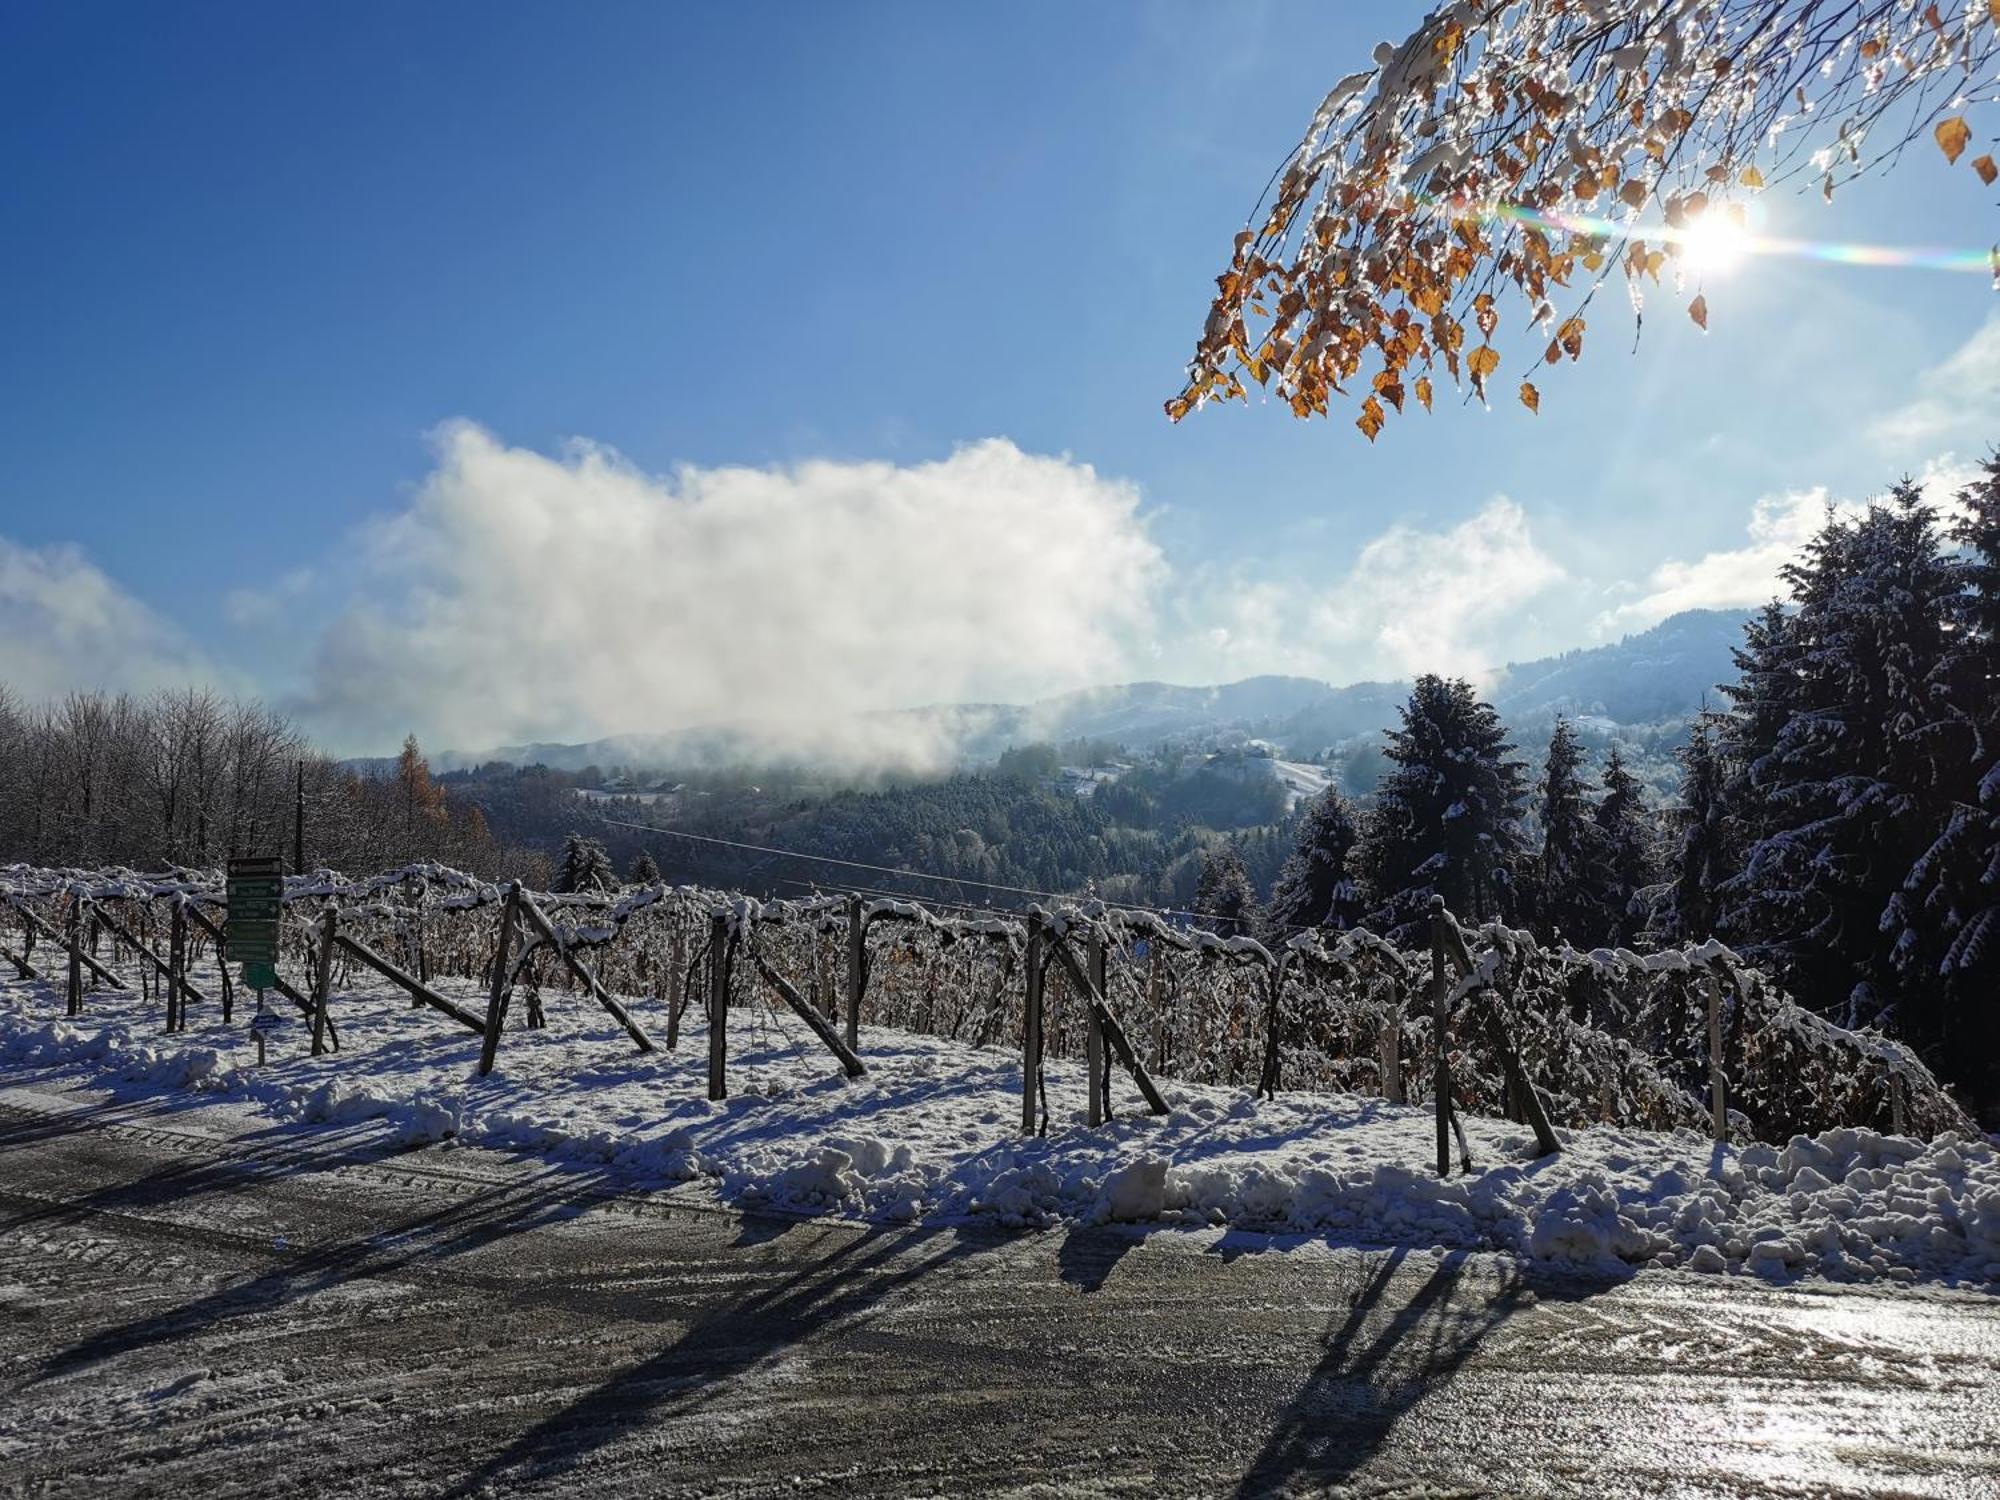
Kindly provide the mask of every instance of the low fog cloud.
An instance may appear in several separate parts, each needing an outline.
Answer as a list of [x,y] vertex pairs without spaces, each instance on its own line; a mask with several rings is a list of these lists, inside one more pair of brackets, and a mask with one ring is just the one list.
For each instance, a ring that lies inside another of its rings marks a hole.
[[125,590],[71,545],[31,548],[0,537],[0,681],[29,702],[54,698],[74,689],[133,691],[216,679],[217,674],[179,630]]
[[1427,671],[1481,678],[1531,640],[1537,626],[1523,616],[1524,608],[1564,579],[1564,568],[1535,541],[1525,510],[1502,495],[1454,526],[1433,531],[1397,523],[1367,542],[1346,572],[1328,584],[1286,584],[1237,576],[1225,586],[1206,587],[1192,602],[1183,654],[1214,681],[1273,671],[1320,677],[1337,683],[1409,677]]
[[566,740],[724,725],[747,731],[768,754],[873,760],[937,758],[950,747],[909,744],[910,724],[870,721],[866,712],[938,701],[1017,700],[1128,677],[1149,643],[1164,559],[1145,531],[1136,489],[1067,459],[1030,456],[1002,439],[968,446],[935,463],[811,462],[784,469],[684,468],[670,476],[646,475],[604,447],[576,444],[557,458],[509,446],[478,426],[458,422],[438,432],[436,466],[405,512],[370,529],[370,578],[319,646],[305,708],[312,723],[347,743],[388,743],[412,725],[440,744],[472,749],[534,737]]

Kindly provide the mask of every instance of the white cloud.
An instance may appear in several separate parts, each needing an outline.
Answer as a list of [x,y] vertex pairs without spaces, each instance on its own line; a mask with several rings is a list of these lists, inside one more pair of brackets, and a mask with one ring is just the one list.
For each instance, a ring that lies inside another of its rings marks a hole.
[[1992,317],[1949,357],[1918,378],[1918,393],[1909,402],[1884,414],[1871,426],[1870,435],[1880,444],[1903,453],[1955,445],[1975,448],[2000,440],[2000,317]]
[[779,753],[868,756],[903,744],[870,745],[858,712],[938,701],[1026,698],[1126,677],[1148,639],[1165,563],[1141,520],[1137,490],[1067,459],[1030,456],[1004,440],[978,443],[928,465],[813,462],[786,469],[683,469],[669,478],[644,475],[608,449],[580,443],[558,458],[507,446],[478,426],[458,422],[437,434],[437,465],[406,512],[372,528],[373,577],[319,645],[307,707],[313,722],[347,742],[387,742],[410,726],[438,744],[474,748],[515,740],[741,725]]
[[[1599,636],[1643,630],[1678,612],[1689,609],[1754,607],[1788,592],[1779,574],[1786,565],[1799,559],[1807,543],[1825,526],[1829,515],[1850,520],[1864,513],[1865,503],[1831,499],[1826,486],[1759,497],[1752,506],[1744,547],[1712,551],[1695,560],[1669,559],[1659,564],[1639,588],[1640,595],[1600,614],[1594,624]],[[1915,477],[1928,506],[1946,523],[1958,515],[1957,492],[1978,478],[1979,470],[1948,453],[1929,459]]]
[[[1643,594],[1600,615],[1596,625],[1601,634],[1645,629],[1680,611],[1691,609],[1746,607],[1760,604],[1783,592],[1779,573],[1825,523],[1830,499],[1824,486],[1761,497],[1753,504],[1744,547],[1712,551],[1695,560],[1670,559],[1657,566],[1642,586]],[[1858,508],[1845,504],[1836,508],[1851,515]]]
[[33,549],[0,536],[0,680],[31,702],[79,689],[133,691],[212,678],[214,674],[180,632],[90,562],[80,549],[67,544]]
[[239,587],[226,592],[222,602],[223,615],[231,624],[243,629],[263,628],[279,621],[312,589],[316,574],[310,566],[290,569],[265,587]]
[[1564,568],[1535,542],[1525,510],[1509,498],[1496,497],[1468,519],[1439,532],[1396,524],[1367,543],[1344,574],[1329,586],[1256,581],[1238,573],[1207,583],[1189,609],[1194,619],[1211,625],[1206,639],[1193,636],[1178,657],[1194,666],[1198,677],[1221,680],[1254,672],[1281,671],[1345,682],[1374,678],[1398,678],[1431,671],[1480,677],[1532,642],[1535,622],[1524,617],[1524,607],[1565,577]]

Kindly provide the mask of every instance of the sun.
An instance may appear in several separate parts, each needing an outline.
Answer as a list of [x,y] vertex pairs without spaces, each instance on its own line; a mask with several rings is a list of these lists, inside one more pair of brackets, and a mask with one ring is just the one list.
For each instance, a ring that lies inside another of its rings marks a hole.
[[1702,217],[1681,233],[1682,260],[1686,269],[1697,276],[1726,274],[1734,269],[1750,251],[1753,239],[1745,227],[1722,213],[1712,213]]

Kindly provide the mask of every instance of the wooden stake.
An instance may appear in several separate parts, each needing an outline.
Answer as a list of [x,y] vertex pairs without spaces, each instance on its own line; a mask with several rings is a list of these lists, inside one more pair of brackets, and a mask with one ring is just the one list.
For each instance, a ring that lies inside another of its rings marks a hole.
[[[1087,1124],[1092,1127],[1100,1125],[1105,1119],[1104,1058],[1105,1047],[1103,1033],[1096,1008],[1087,1006],[1085,1021],[1086,1058],[1088,1077],[1087,1100]],[[1105,947],[1101,934],[1093,931],[1087,949],[1091,985],[1101,993],[1105,983],[1106,961]]]
[[328,1016],[332,975],[333,953],[339,936],[337,931],[338,917],[337,908],[329,905],[320,919],[316,969],[314,980],[312,1014],[313,1034],[312,1055],[322,1054],[321,1035],[329,1024]]
[[848,1078],[865,1076],[866,1067],[852,1050],[845,1046],[837,1032],[824,1016],[792,985],[769,965],[760,952],[752,948],[750,954],[761,975],[780,995],[791,1009],[803,1019],[819,1039],[841,1062]]
[[1448,1053],[1448,988],[1446,980],[1445,926],[1442,898],[1433,898],[1431,922],[1433,1039],[1435,1055],[1433,1084],[1436,1122],[1436,1150],[1437,1172],[1441,1178],[1449,1176],[1451,1135],[1451,1074]]
[[334,940],[338,947],[402,988],[417,1000],[441,1012],[468,1029],[483,1036],[485,1029],[484,1021],[423,983],[364,944],[344,933],[336,933]]
[[122,991],[129,988],[123,979],[82,949],[80,941],[73,944],[62,934],[45,922],[26,905],[16,898],[12,903],[32,931],[38,932],[52,943],[62,946],[72,952],[82,965],[108,987]]
[[520,896],[520,887],[518,881],[510,883],[501,917],[490,983],[489,1003],[486,1015],[481,1055],[478,1070],[480,1076],[488,1075],[494,1065],[511,988],[511,947]]
[[655,1044],[637,1020],[613,997],[561,939],[552,924],[531,896],[515,882],[514,887],[520,912],[556,950],[568,969],[607,1012],[621,1025],[641,1053],[656,1051]]
[[[291,984],[280,976],[274,976],[273,989],[296,1007],[310,1024],[314,1019],[317,1008],[313,1001],[301,993]],[[337,1052],[339,1047],[336,1023],[329,1012],[325,1017],[326,1035],[330,1050]]]
[[[206,1004],[206,998],[185,981],[185,927],[180,924],[170,924],[169,957],[165,960],[103,908],[98,907],[96,921],[117,940],[129,947],[167,980],[169,997],[169,1030],[182,1028],[174,1024],[176,1014],[184,1024],[185,1000],[190,997],[199,1003]],[[175,948],[176,935],[181,946],[178,953]],[[174,1003],[177,995],[180,1001],[177,1013]]]
[[184,974],[187,960],[187,924],[184,911],[185,899],[177,894],[173,899],[169,917],[169,970],[167,986],[167,1008],[166,1029],[171,1033],[179,1028],[184,1018],[185,996]]
[[82,963],[84,956],[81,945],[83,897],[72,894],[68,918],[67,1014],[73,1017],[82,1013]]
[[1060,962],[1071,980],[1085,997],[1088,1005],[1096,1012],[1104,1037],[1129,1071],[1153,1114],[1168,1114],[1169,1109],[1105,1001],[1101,992],[1094,987],[1062,941],[1053,941],[1050,945],[1054,958]]
[[859,895],[849,895],[848,909],[845,1041],[850,1050],[858,1048],[858,1019],[866,983],[865,922]]
[[730,940],[728,916],[717,914],[711,917],[710,929],[708,1024],[708,1097],[712,1102],[727,1098],[726,1072],[729,959],[727,950]]
[[1042,1018],[1045,933],[1043,916],[1039,910],[1031,910],[1028,916],[1027,937],[1026,993],[1023,1036],[1022,1133],[1032,1135],[1036,1129],[1037,1086],[1039,1079],[1042,1036]]
[[1712,1136],[1717,1142],[1726,1143],[1729,1137],[1727,1117],[1727,1087],[1724,1073],[1720,983],[1711,968],[1706,975],[1707,1022],[1710,1083]]
[[1283,985],[1287,974],[1289,955],[1280,958],[1267,977],[1266,1020],[1266,1046],[1258,1093],[1274,1100],[1280,1078],[1282,1021],[1280,1005]]
[[677,924],[672,941],[668,997],[668,1018],[665,1044],[668,1050],[674,1050],[677,1046],[682,1008],[686,1000],[687,969],[686,937]]

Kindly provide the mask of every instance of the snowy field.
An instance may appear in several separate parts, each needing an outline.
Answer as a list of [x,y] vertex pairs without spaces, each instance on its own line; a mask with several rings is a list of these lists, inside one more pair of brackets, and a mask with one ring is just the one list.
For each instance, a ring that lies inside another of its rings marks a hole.
[[[310,1125],[372,1121],[402,1144],[472,1146],[609,1169],[633,1185],[737,1206],[895,1223],[989,1222],[1012,1227],[1130,1220],[1172,1226],[1219,1226],[1369,1245],[1485,1249],[1601,1273],[1653,1268],[1858,1281],[1943,1282],[2000,1291],[2000,1154],[1993,1140],[1943,1136],[1929,1143],[1847,1128],[1777,1146],[1719,1147],[1699,1136],[1604,1128],[1565,1133],[1561,1157],[1534,1163],[1530,1133],[1500,1120],[1466,1120],[1476,1171],[1437,1180],[1431,1113],[1370,1098],[1285,1093],[1263,1102],[1244,1090],[1161,1082],[1172,1113],[1150,1118],[1122,1073],[1114,1078],[1115,1121],[1087,1130],[1082,1068],[1049,1062],[1047,1137],[1020,1137],[1020,1066],[1011,1054],[875,1027],[860,1036],[870,1075],[850,1082],[794,1016],[745,1007],[731,1011],[728,1101],[705,1099],[706,1034],[692,1011],[676,1052],[640,1056],[607,1016],[553,991],[545,1030],[508,1030],[492,1076],[475,1077],[479,1038],[397,995],[347,992],[332,1003],[343,1050],[313,1060],[301,1019],[289,1010],[260,1067],[249,1030],[197,1014],[193,1030],[169,1037],[133,994],[93,992],[83,1018],[63,1019],[60,992],[39,981],[0,983],[0,1081],[52,1074],[129,1093],[188,1092],[206,1107]],[[442,988],[481,1010],[484,999],[448,982]],[[642,1014],[658,1041],[665,1017]]]

